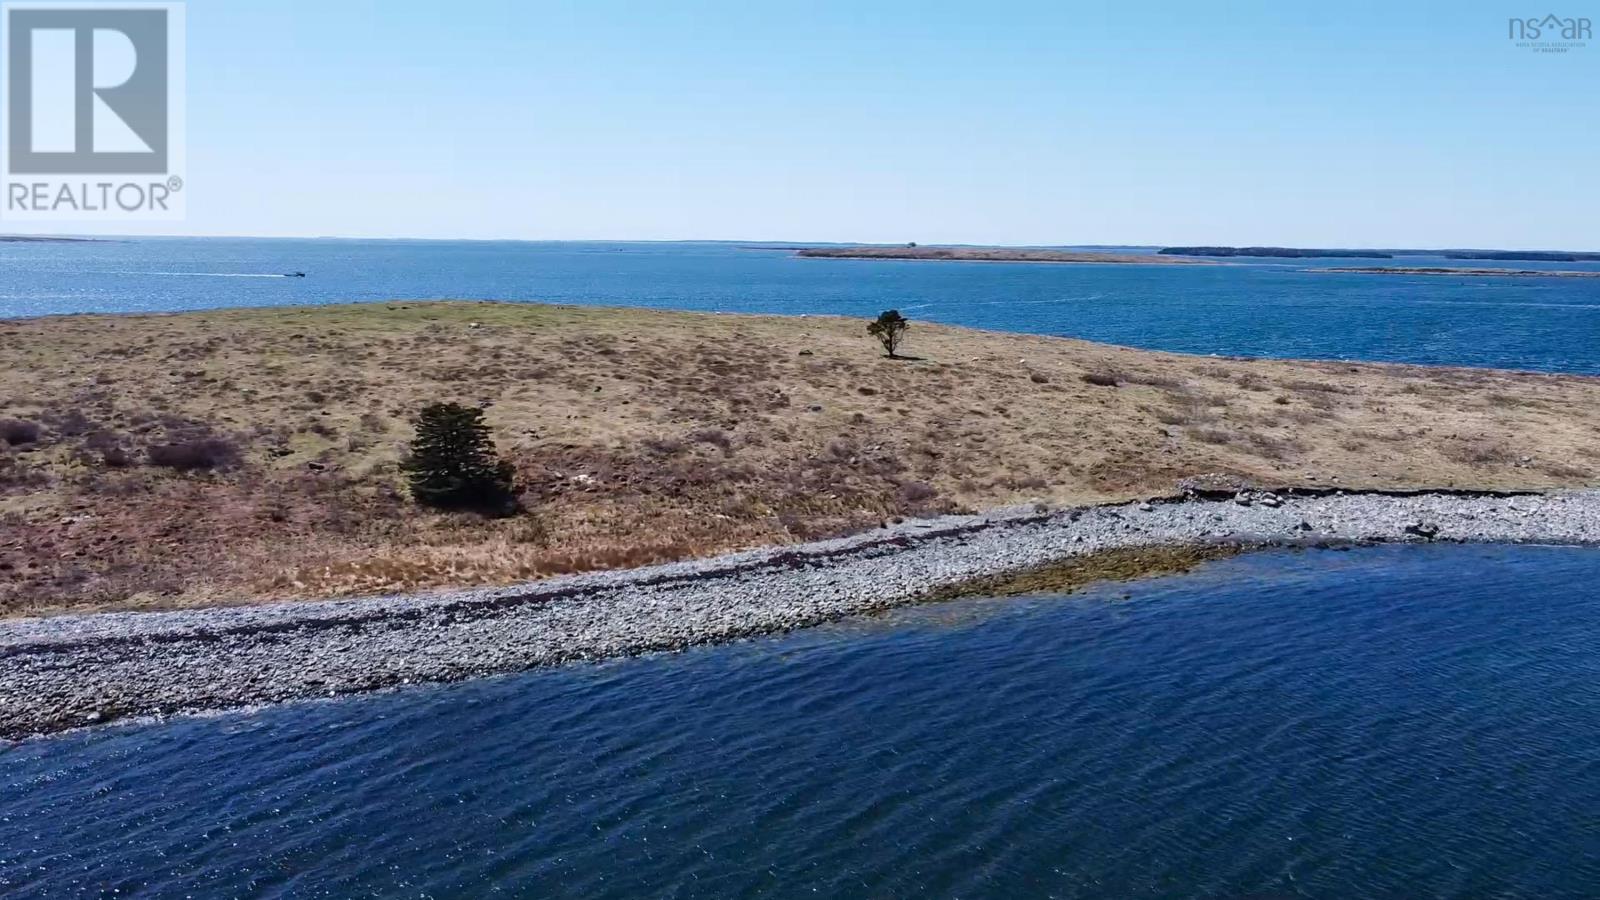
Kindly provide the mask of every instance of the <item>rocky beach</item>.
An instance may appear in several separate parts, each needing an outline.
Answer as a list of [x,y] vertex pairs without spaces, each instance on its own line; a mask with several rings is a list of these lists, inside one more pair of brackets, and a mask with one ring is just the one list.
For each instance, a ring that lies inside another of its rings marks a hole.
[[1281,492],[1200,490],[1175,498],[1054,510],[1026,507],[973,515],[911,520],[846,538],[631,570],[578,575],[512,587],[419,595],[143,613],[111,613],[11,620],[0,625],[0,735],[14,739],[131,717],[168,715],[355,693],[414,683],[454,681],[568,662],[673,650],[800,628],[911,603],[983,579],[1126,548],[1237,547],[1428,541],[1600,544],[1600,491],[1529,493],[1418,492],[1360,493],[1317,489]]

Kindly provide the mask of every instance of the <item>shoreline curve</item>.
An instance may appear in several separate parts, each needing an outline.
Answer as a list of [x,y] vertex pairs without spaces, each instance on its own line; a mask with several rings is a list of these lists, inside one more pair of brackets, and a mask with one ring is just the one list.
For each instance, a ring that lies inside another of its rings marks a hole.
[[0,738],[14,740],[134,717],[162,717],[368,692],[406,684],[451,682],[573,662],[677,650],[798,629],[944,596],[966,585],[1111,551],[1145,548],[1319,546],[1412,541],[1600,544],[1600,489],[1543,493],[1255,491],[1249,490],[1043,511],[1021,508],[906,522],[844,538],[636,569],[582,574],[508,587],[409,595],[151,612],[81,614],[0,621]]

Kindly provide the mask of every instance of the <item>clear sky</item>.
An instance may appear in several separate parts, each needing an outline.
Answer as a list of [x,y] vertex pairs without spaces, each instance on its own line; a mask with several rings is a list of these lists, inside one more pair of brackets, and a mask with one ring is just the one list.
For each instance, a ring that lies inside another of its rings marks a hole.
[[1556,56],[1517,48],[1506,35],[1509,14],[1600,15],[1595,0],[1430,4],[953,2],[530,2],[522,0],[191,0],[188,6],[188,222],[150,229],[159,233],[571,239],[719,239],[1067,244],[1179,243],[1600,249],[1600,42]]

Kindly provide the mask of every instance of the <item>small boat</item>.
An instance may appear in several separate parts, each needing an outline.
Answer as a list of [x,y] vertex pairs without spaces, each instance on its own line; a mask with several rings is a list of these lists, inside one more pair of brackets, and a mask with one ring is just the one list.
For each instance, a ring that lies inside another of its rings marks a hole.
[[297,271],[290,273],[285,273],[282,277],[301,278],[306,277],[305,273],[301,271]]

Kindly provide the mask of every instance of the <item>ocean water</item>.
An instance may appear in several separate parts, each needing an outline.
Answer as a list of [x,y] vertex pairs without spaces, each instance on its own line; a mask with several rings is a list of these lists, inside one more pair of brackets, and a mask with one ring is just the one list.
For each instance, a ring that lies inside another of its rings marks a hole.
[[1035,897],[1597,897],[1600,886],[1600,553],[1573,548],[1431,546],[1267,553],[1214,563],[1187,575],[1095,588],[1083,594],[937,604],[776,638],[448,686],[70,734],[0,749],[0,894],[9,897]]
[[[141,239],[124,242],[61,244],[0,243],[0,318],[74,312],[130,312],[420,298],[536,300],[723,311],[871,316],[895,306],[913,318],[988,328],[1078,337],[1147,348],[1209,354],[1389,361],[1600,373],[1600,279],[1444,277],[1314,273],[1307,269],[1340,265],[1489,266],[1600,271],[1598,263],[1495,263],[1412,256],[1388,260],[1234,260],[1215,266],[1080,265],[801,259],[788,250],[722,243],[568,243],[223,239]],[[280,277],[300,270],[306,278]]]

